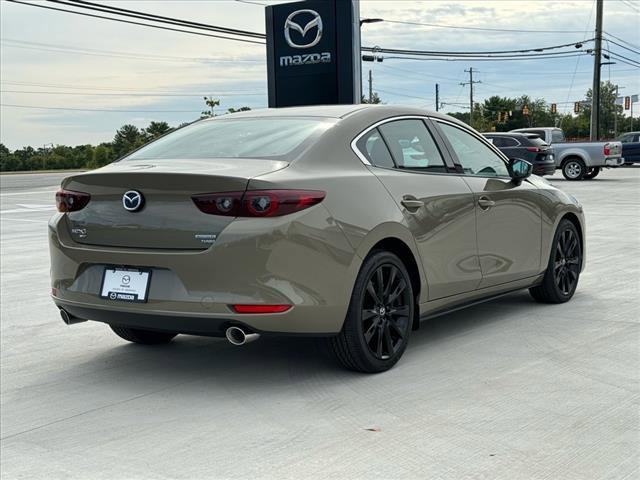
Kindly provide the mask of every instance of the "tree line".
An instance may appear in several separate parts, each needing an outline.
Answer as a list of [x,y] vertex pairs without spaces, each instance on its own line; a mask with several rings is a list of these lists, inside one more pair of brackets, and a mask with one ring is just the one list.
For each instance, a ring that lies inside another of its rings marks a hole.
[[[92,169],[101,167],[123,156],[129,152],[167,133],[174,129],[166,122],[152,121],[145,129],[128,124],[119,128],[111,142],[104,142],[98,145],[26,147],[12,151],[0,142],[0,171],[23,171],[57,169]],[[589,90],[577,113],[561,114],[551,108],[551,104],[540,98],[534,99],[526,95],[513,98],[493,96],[480,103],[475,104],[471,121],[472,126],[481,132],[496,131],[508,131],[512,129],[539,126],[556,126],[563,129],[567,138],[583,139],[589,136],[591,105],[591,90]],[[640,118],[633,119],[626,115],[622,105],[615,105],[616,87],[609,82],[603,82],[601,89],[601,128],[600,137],[605,138],[613,138],[617,133],[640,130]],[[202,112],[202,119],[217,115],[215,109],[220,106],[220,100],[208,97],[204,97],[206,110]],[[448,113],[453,116],[469,124],[470,116],[468,111]],[[249,110],[249,106],[237,109],[229,108],[226,113]],[[376,92],[371,103],[384,103]],[[368,99],[363,98],[363,103],[368,103]]]

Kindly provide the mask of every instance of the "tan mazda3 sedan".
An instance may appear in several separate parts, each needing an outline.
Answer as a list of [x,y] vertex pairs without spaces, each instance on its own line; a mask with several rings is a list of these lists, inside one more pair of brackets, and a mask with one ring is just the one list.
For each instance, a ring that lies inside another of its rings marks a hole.
[[508,159],[474,130],[451,117],[419,109],[395,106],[344,105],[274,109],[246,112],[199,121],[165,136],[103,168],[65,178],[56,197],[59,212],[49,222],[52,297],[67,324],[91,320],[107,323],[123,339],[142,344],[164,344],[179,334],[222,336],[237,346],[268,335],[301,335],[325,337],[327,347],[346,368],[377,373],[391,368],[404,353],[412,330],[419,328],[421,320],[520,289],[528,289],[536,301],[558,303],[569,301],[575,292],[584,262],[584,219],[581,205],[572,197],[531,174],[531,165],[520,159]]

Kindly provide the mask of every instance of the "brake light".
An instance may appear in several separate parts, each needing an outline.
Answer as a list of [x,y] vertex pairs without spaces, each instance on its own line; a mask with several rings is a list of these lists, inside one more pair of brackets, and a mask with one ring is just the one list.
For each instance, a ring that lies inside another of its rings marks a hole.
[[291,305],[280,304],[278,305],[254,304],[238,304],[231,307],[236,313],[245,314],[259,314],[278,313],[282,313],[288,311],[291,307]]
[[91,198],[89,194],[81,192],[60,189],[56,194],[56,206],[58,211],[62,213],[77,211],[83,209],[89,202]]
[[536,147],[526,147],[527,151],[532,152],[539,152],[541,151],[540,148]]
[[204,213],[215,215],[241,217],[272,217],[281,216],[303,210],[319,203],[325,198],[326,193],[322,191],[308,190],[254,190],[243,192],[227,192],[196,195],[191,198],[198,209]]
[[611,151],[610,149],[610,145],[611,144],[607,143],[604,145],[603,152],[605,156],[606,156],[610,155]]

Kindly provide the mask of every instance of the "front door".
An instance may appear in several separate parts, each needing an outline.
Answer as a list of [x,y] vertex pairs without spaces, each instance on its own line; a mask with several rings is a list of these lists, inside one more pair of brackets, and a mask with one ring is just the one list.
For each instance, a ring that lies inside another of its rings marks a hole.
[[536,198],[539,194],[536,187],[526,180],[518,184],[511,181],[504,159],[471,131],[444,122],[437,123],[450,148],[464,180],[473,191],[476,209],[478,252],[482,274],[481,288],[497,285],[537,275],[541,270],[541,212]]

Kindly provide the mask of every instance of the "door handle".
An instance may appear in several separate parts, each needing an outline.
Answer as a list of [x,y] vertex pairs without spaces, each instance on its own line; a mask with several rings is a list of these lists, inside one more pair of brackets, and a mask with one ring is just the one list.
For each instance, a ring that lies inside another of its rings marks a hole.
[[409,210],[416,210],[423,206],[424,206],[424,202],[410,195],[405,195],[400,203]]
[[495,205],[495,201],[490,200],[489,198],[485,196],[481,196],[478,200],[478,204],[482,210],[487,210]]

